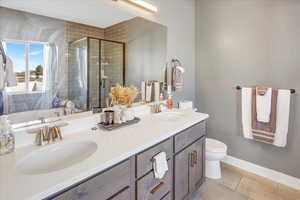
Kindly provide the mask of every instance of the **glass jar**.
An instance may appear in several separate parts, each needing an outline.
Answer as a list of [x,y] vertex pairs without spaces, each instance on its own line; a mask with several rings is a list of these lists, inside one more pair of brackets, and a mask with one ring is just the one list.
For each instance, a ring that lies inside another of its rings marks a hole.
[[13,134],[10,129],[8,131],[7,129],[4,133],[3,129],[1,134],[0,132],[0,155],[4,155],[12,152],[15,150],[15,138]]

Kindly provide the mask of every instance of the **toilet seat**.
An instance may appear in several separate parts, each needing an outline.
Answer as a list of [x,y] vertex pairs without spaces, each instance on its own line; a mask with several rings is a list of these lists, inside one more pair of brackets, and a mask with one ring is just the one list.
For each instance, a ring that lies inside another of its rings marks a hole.
[[225,153],[227,151],[227,147],[226,144],[223,143],[214,139],[206,138],[206,150],[207,152],[216,153]]

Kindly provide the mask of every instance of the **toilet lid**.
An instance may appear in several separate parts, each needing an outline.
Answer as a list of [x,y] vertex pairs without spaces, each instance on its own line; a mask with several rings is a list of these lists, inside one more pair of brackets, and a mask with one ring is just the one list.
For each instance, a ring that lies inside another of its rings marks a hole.
[[223,153],[227,151],[227,147],[226,144],[223,143],[217,140],[208,138],[206,140],[206,151],[218,153]]

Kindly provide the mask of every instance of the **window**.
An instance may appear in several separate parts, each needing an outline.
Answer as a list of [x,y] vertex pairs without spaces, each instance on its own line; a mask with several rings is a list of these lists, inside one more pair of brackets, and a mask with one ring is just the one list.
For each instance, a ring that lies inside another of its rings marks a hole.
[[7,56],[12,60],[17,80],[17,87],[8,87],[7,90],[8,93],[20,93],[39,92],[43,92],[45,84],[43,74],[44,76],[44,51],[45,43],[24,41],[19,41],[5,40],[5,47]]

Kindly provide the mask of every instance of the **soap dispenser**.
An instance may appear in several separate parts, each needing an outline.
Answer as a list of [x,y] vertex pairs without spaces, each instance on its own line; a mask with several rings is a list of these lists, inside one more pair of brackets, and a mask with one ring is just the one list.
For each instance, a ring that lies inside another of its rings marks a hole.
[[15,147],[15,138],[12,132],[12,128],[11,127],[10,122],[7,118],[7,116],[3,116],[5,115],[1,116],[0,117],[0,155],[2,155],[10,153],[14,151]]
[[167,92],[168,94],[168,98],[166,102],[166,107],[169,109],[173,109],[173,103],[171,91],[171,86],[168,86]]

